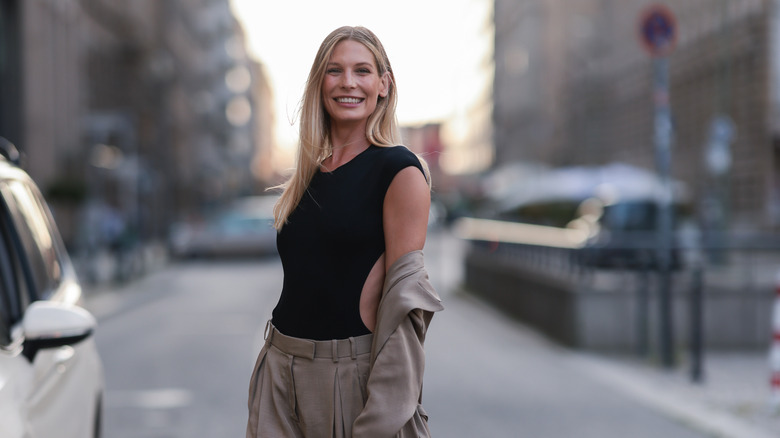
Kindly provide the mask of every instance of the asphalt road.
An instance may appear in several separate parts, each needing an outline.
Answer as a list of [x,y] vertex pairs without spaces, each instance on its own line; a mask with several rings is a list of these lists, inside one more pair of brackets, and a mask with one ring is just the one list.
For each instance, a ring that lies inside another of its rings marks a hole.
[[[282,281],[281,264],[275,259],[236,261],[175,263],[121,288],[102,292],[87,300],[87,307],[97,315],[99,324],[96,340],[105,365],[106,382],[105,407],[105,436],[109,438],[226,437],[245,436],[247,384],[256,355],[262,343],[262,330],[277,300]],[[575,437],[690,438],[707,436],[650,408],[594,375],[577,353],[558,347],[476,299],[454,291],[460,277],[460,246],[456,240],[439,238],[434,232],[426,249],[426,260],[432,280],[444,299],[446,310],[435,317],[428,336],[424,404],[430,416],[430,428],[435,437]]]

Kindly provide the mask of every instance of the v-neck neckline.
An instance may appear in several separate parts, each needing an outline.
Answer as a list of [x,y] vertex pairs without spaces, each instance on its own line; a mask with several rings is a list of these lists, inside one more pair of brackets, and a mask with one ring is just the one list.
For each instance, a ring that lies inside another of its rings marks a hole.
[[329,170],[321,163],[319,164],[318,169],[319,173],[325,174],[327,175],[331,175],[343,168],[354,162],[368,151],[375,147],[373,144],[369,144],[369,146],[346,162],[331,170]]

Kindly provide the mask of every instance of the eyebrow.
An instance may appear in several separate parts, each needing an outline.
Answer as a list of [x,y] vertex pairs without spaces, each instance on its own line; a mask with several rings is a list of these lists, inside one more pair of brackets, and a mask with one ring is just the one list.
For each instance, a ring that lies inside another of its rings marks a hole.
[[[357,66],[368,66],[374,68],[375,68],[374,64],[369,62],[360,62],[354,65]],[[341,66],[341,64],[337,62],[328,62],[327,66]]]

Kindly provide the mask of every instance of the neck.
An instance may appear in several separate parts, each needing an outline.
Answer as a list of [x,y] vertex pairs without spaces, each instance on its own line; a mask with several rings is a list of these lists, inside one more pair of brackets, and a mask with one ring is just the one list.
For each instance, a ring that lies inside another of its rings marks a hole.
[[339,165],[342,164],[366,149],[369,145],[369,141],[365,134],[365,125],[361,127],[353,127],[349,129],[340,129],[335,126],[332,126],[330,137],[332,148],[331,164]]

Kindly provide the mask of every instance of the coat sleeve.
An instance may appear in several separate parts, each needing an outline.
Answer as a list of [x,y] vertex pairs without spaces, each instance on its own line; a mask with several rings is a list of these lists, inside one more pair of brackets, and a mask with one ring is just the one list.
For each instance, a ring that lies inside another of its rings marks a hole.
[[413,416],[419,403],[424,373],[424,345],[425,331],[433,313],[418,309],[411,310],[388,338],[375,358],[367,384],[368,397],[365,406],[353,425],[353,438],[390,438],[395,436]]

